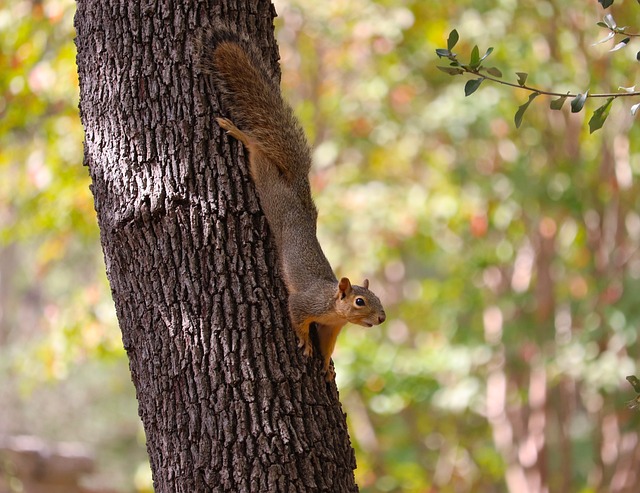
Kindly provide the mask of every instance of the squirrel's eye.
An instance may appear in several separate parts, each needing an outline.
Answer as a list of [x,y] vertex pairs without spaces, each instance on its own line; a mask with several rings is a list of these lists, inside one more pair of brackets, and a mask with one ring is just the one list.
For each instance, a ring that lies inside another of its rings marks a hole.
[[355,303],[356,305],[361,307],[365,306],[365,300],[363,298],[359,297],[355,299]]

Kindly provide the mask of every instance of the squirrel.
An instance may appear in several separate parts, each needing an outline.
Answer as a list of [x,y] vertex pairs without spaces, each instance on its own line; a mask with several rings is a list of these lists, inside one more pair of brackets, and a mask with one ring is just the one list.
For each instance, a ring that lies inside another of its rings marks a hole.
[[340,330],[348,322],[368,327],[384,323],[386,315],[380,300],[369,288],[369,282],[366,278],[361,286],[352,285],[348,278],[343,277],[338,281],[317,239],[316,230],[318,212],[312,198],[308,176],[311,166],[311,151],[302,128],[289,105],[283,100],[277,77],[247,40],[232,31],[218,27],[199,41],[201,52],[200,68],[211,75],[222,99],[223,107],[230,115],[230,119],[221,117],[216,119],[221,128],[244,145],[248,151],[250,174],[255,185],[260,203],[274,238],[288,293],[288,308],[291,321],[304,355],[308,357],[314,353],[309,328],[315,323],[323,364],[323,372],[327,381],[335,379],[335,372],[329,365]]

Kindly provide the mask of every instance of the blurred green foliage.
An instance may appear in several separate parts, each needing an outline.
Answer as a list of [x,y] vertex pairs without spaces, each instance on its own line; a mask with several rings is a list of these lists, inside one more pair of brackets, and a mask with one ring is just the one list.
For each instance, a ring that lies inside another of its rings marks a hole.
[[[601,134],[590,136],[583,114],[551,110],[533,102],[517,131],[512,116],[528,100],[529,92],[482,84],[472,98],[464,99],[465,76],[452,77],[438,70],[435,49],[445,46],[452,28],[460,32],[459,52],[471,54],[473,46],[494,46],[490,62],[506,74],[526,70],[529,84],[558,90],[607,92],[634,85],[635,49],[609,53],[610,45],[592,45],[602,37],[602,8],[595,2],[514,1],[484,2],[360,1],[319,3],[290,1],[279,8],[283,82],[317,148],[313,183],[319,208],[321,241],[339,275],[365,274],[388,307],[388,323],[370,330],[351,327],[341,336],[335,356],[338,379],[358,456],[357,478],[364,492],[401,491],[537,491],[537,485],[546,484],[550,491],[609,491],[614,482],[621,491],[635,491],[631,464],[638,453],[638,417],[624,407],[631,390],[624,378],[636,369],[640,312],[634,296],[640,281],[638,193],[639,145],[629,108],[635,101],[617,101]],[[616,7],[615,18],[626,25],[637,18],[638,6],[628,2]]]
[[[279,0],[276,4],[284,88],[313,142],[315,163],[312,184],[320,212],[319,237],[338,275],[368,277],[387,307],[388,322],[369,330],[351,326],[341,335],[335,355],[338,382],[358,460],[357,479],[363,492],[533,492],[538,483],[556,491],[634,491],[632,468],[640,455],[638,414],[625,406],[634,393],[624,377],[638,372],[640,307],[635,294],[640,287],[639,129],[628,111],[634,101],[616,101],[604,128],[590,137],[583,114],[551,110],[534,100],[517,131],[512,118],[529,94],[483,84],[471,98],[464,98],[465,79],[438,71],[434,49],[444,46],[453,27],[460,33],[459,50],[470,53],[474,45],[495,47],[491,62],[506,74],[526,70],[529,83],[562,91],[590,88],[599,93],[635,85],[635,48],[612,53],[600,43],[602,10],[598,2],[515,0],[449,2],[364,0],[342,1]],[[0,9],[0,308],[0,380],[0,393],[15,405],[0,421],[0,432],[33,432],[56,439],[83,439],[99,447],[110,475],[132,490],[134,472],[144,455],[131,387],[102,263],[88,176],[82,163],[82,132],[78,117],[71,0],[15,1]],[[618,24],[632,24],[639,11],[635,2],[619,2],[613,7]],[[43,405],[53,410],[45,420],[36,418]],[[82,414],[97,426],[78,424]],[[57,390],[62,404],[51,403]],[[144,467],[136,475],[144,484]]]
[[[4,300],[1,342],[12,343],[22,340],[27,335],[22,332],[23,316],[34,317],[33,323],[42,326],[23,329],[44,332],[47,344],[31,347],[39,356],[25,364],[23,370],[41,378],[64,377],[69,365],[95,353],[122,355],[119,338],[112,330],[115,319],[100,260],[97,225],[89,188],[90,179],[82,163],[82,129],[78,117],[78,87],[73,40],[74,1],[65,0],[42,2],[16,1],[0,10],[0,64],[3,68],[0,80],[0,167],[2,174],[0,185],[0,234],[3,275],[11,289]],[[20,347],[20,358],[24,357],[24,347]],[[27,337],[31,343],[38,338]]]
[[92,445],[98,452],[98,469],[103,472],[102,483],[115,486],[129,484],[137,464],[145,464],[144,439],[136,412],[137,407],[104,270],[88,172],[82,165],[82,129],[78,114],[78,85],[75,58],[73,19],[76,4],[71,0],[11,1],[0,4],[0,398],[0,434],[31,434],[58,441],[79,441]]

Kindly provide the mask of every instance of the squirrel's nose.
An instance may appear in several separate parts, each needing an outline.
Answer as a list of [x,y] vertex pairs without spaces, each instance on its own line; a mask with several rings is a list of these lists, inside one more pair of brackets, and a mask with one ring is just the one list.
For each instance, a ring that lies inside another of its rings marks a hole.
[[386,315],[384,311],[382,311],[378,318],[378,322],[379,324],[383,323],[386,319]]

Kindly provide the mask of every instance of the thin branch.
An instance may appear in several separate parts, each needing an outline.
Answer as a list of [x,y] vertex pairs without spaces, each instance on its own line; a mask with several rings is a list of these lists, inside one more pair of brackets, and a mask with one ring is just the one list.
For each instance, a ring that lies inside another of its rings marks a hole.
[[[505,81],[498,78],[483,74],[478,70],[472,70],[461,66],[461,67],[465,72],[476,75],[480,77],[500,84],[533,92],[543,95],[561,97],[575,98],[579,95],[576,93],[562,93],[551,91],[542,90],[525,84],[522,85]],[[599,98],[640,96],[640,91],[635,91],[631,92],[600,93],[592,94],[588,94],[586,98]]]
[[640,33],[630,33],[626,31],[623,29],[615,29],[610,27],[606,27],[615,34],[617,34],[628,37],[640,37]]

